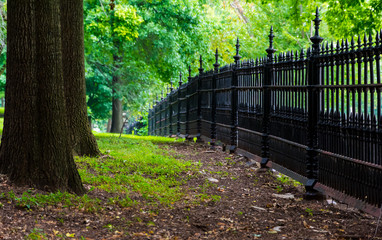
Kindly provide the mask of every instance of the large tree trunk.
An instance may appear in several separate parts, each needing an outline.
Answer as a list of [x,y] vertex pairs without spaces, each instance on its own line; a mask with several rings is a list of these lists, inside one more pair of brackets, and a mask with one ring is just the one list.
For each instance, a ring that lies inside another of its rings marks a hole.
[[8,36],[6,98],[7,106],[5,113],[4,129],[0,149],[0,172],[8,175],[11,181],[19,185],[28,185],[37,188],[52,191],[58,190],[69,191],[80,194],[85,192],[72,156],[67,124],[63,77],[61,49],[61,32],[60,23],[59,0],[13,0],[8,2],[8,23],[7,30]]
[[84,36],[83,13],[83,1],[79,0],[60,0],[61,4],[61,28],[62,50],[64,81],[65,93],[67,108],[67,114],[71,144],[75,154],[82,156],[98,156],[100,153],[94,135],[92,134],[87,115],[86,94],[84,57]]

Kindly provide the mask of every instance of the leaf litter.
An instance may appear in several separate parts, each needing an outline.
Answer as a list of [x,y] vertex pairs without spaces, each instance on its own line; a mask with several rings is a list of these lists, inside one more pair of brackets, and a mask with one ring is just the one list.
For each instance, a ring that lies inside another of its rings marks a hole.
[[[4,197],[0,199],[0,239],[158,239],[368,239],[373,236],[377,225],[377,219],[359,211],[338,208],[326,201],[308,201],[303,199],[303,187],[277,182],[277,176],[271,171],[258,171],[258,164],[248,164],[248,159],[238,155],[229,154],[218,150],[211,150],[207,145],[186,142],[160,145],[164,152],[177,158],[191,160],[201,164],[198,171],[185,172],[178,179],[187,179],[180,187],[184,194],[181,200],[172,202],[169,206],[147,201],[138,194],[134,198],[137,204],[126,207],[110,202],[111,194],[101,189],[95,189],[88,193],[90,198],[100,199],[98,210],[87,211],[86,208],[72,207],[66,208],[58,204],[47,207],[36,207],[29,210],[27,206],[17,207],[15,202]],[[0,175],[0,193],[14,192],[18,196],[31,189],[13,186],[4,175]],[[373,239],[382,239],[382,231],[378,231]]]

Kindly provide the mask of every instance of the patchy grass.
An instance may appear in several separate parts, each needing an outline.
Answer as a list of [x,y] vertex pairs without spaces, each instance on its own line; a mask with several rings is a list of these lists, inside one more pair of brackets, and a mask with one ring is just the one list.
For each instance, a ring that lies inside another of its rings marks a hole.
[[120,138],[113,134],[96,134],[100,150],[106,154],[100,158],[77,158],[76,161],[79,167],[79,171],[84,184],[88,184],[95,188],[103,190],[109,193],[117,193],[124,194],[115,197],[110,201],[126,206],[137,203],[129,197],[137,194],[153,204],[169,204],[180,199],[183,194],[179,187],[188,179],[180,178],[180,174],[186,173],[188,171],[193,171],[198,169],[197,165],[190,161],[178,160],[165,154],[154,143],[170,143],[177,140],[161,137],[145,137],[130,135],[124,135]]
[[65,192],[47,193],[38,193],[33,188],[21,194],[16,194],[12,191],[0,194],[0,200],[2,199],[12,203],[17,207],[32,210],[36,208],[45,208],[49,206],[64,208],[75,208],[87,212],[97,212],[101,210],[106,206],[96,197],[92,197],[92,191],[102,191],[108,193],[107,203],[110,205],[116,204],[122,207],[138,206],[142,204],[157,205],[165,205],[169,206],[182,198],[183,193],[180,186],[186,182],[187,178],[179,177],[190,171],[197,171],[199,164],[194,162],[176,159],[164,153],[156,144],[172,143],[183,141],[169,138],[159,137],[146,137],[130,135],[108,134],[103,134],[96,134],[96,136],[100,149],[105,155],[98,158],[80,157],[76,157],[75,160],[84,185],[89,189],[88,194],[79,196]]

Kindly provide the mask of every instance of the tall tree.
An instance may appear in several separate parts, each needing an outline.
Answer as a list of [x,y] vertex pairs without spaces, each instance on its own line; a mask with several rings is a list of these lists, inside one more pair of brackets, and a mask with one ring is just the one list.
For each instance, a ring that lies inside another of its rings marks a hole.
[[7,57],[6,108],[3,134],[0,149],[0,172],[8,175],[10,180],[20,185],[29,185],[38,188],[52,191],[57,190],[69,191],[81,194],[85,192],[73,159],[69,137],[64,89],[61,47],[60,0],[13,0],[8,2],[7,48]]
[[83,12],[83,1],[79,0],[60,0],[61,16],[61,30],[63,67],[64,77],[64,82],[66,102],[66,110],[68,122],[70,138],[73,150],[77,155],[96,156],[100,154],[94,135],[92,134],[87,114],[85,76],[84,49],[84,35]]

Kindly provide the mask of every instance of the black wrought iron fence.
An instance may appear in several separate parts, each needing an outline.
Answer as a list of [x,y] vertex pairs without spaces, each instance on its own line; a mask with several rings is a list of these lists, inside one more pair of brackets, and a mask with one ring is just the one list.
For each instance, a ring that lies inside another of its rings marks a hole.
[[263,167],[270,160],[300,175],[306,179],[307,194],[315,194],[314,186],[317,182],[379,207],[382,202],[382,132],[381,93],[382,89],[380,59],[382,47],[381,33],[378,32],[374,38],[370,35],[360,38],[333,43],[320,44],[324,40],[319,35],[319,27],[320,21],[317,10],[315,21],[315,35],[311,37],[312,45],[307,51],[281,53],[275,56],[273,46],[273,30],[270,31],[267,57],[254,60],[240,61],[238,39],[233,64],[220,67],[218,60],[218,50],[215,55],[216,59],[213,70],[204,72],[202,57],[200,57],[199,75],[192,77],[190,73],[187,84],[182,84],[181,75],[179,89],[172,89],[166,98],[162,98],[149,112],[149,135],[183,135],[190,138],[198,138],[207,137],[212,145],[219,141],[228,145],[231,152],[239,148],[261,156]]

